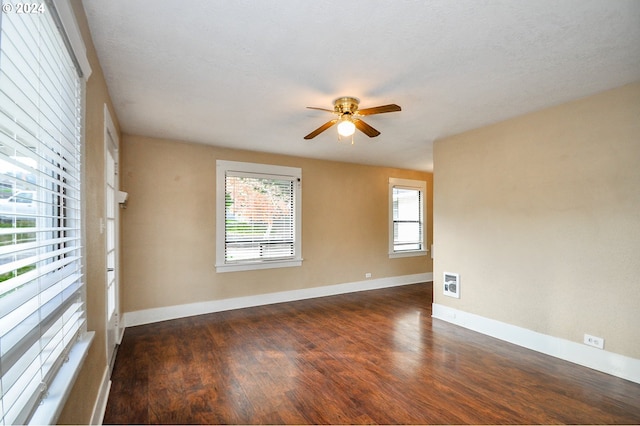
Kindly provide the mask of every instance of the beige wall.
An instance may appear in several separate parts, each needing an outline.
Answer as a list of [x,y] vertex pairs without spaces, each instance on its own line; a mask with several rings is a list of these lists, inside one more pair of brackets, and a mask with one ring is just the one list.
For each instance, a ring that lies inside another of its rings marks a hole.
[[[316,160],[218,148],[204,145],[125,135],[121,154],[122,188],[129,193],[128,207],[121,211],[122,235],[122,311],[127,312],[184,304],[360,281],[370,272],[373,279],[431,272],[432,262],[430,256],[396,259],[388,259],[388,177],[426,180],[430,197],[432,193],[432,174],[421,172]],[[303,265],[299,267],[241,272],[215,273],[215,176],[217,159],[252,162],[298,167],[302,168],[302,243]],[[428,230],[429,242],[432,234],[431,225]]]
[[[434,220],[435,244],[434,291],[435,303],[580,343],[584,333],[605,337],[605,350],[640,359],[640,208],[640,82],[580,100],[437,141],[434,148],[435,180]],[[442,295],[442,271],[461,273],[461,298],[455,299]]]
[[105,336],[106,312],[106,276],[104,235],[99,232],[100,218],[104,216],[105,209],[104,196],[105,190],[104,173],[104,103],[109,104],[116,127],[119,125],[111,107],[111,102],[102,72],[89,32],[83,7],[79,0],[73,0],[72,3],[79,27],[83,35],[89,61],[93,72],[86,84],[86,108],[84,164],[86,173],[83,180],[86,209],[84,220],[86,231],[85,250],[87,321],[87,329],[95,332],[95,337],[78,378],[59,420],[63,424],[87,424],[90,420],[103,376],[107,368]]

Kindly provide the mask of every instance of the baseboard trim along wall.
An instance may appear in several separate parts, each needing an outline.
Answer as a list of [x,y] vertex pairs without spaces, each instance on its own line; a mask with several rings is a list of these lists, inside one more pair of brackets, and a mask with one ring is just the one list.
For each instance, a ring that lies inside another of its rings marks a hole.
[[303,289],[226,299],[209,301],[129,312],[125,313],[123,317],[124,326],[128,327],[204,314],[285,302],[357,292],[433,281],[433,272],[424,273],[393,277],[374,279],[369,279],[362,281]]
[[102,425],[105,413],[111,386],[112,383],[109,376],[110,369],[107,367],[104,372],[100,388],[99,393],[95,402],[92,415],[90,422],[91,425]]
[[640,360],[622,355],[595,348],[579,343],[543,334],[513,325],[434,303],[432,307],[432,317],[523,347],[574,363],[640,384]]

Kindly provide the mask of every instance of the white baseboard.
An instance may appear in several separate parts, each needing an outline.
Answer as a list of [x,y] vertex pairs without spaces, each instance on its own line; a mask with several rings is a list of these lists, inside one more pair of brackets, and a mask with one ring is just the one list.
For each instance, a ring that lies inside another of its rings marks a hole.
[[91,418],[90,425],[101,425],[103,421],[106,409],[109,394],[112,383],[109,376],[110,369],[107,367],[103,375],[101,384],[98,395],[94,404],[93,412]]
[[124,327],[129,327],[185,317],[250,307],[322,297],[383,288],[433,281],[433,272],[377,279],[369,279],[362,281],[341,284],[250,296],[202,302],[129,312],[125,313],[123,317]]
[[505,341],[539,352],[577,364],[640,384],[640,360],[588,346],[583,344],[547,335],[506,323],[462,311],[442,305],[433,303],[432,308],[432,317]]

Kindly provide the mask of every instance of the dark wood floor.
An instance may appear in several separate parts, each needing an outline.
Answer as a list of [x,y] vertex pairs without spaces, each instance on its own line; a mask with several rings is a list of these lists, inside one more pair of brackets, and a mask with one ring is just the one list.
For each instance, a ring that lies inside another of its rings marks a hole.
[[104,423],[151,424],[548,424],[640,424],[640,385],[534,352],[431,318],[432,286],[428,283],[219,313],[128,328],[117,356]]

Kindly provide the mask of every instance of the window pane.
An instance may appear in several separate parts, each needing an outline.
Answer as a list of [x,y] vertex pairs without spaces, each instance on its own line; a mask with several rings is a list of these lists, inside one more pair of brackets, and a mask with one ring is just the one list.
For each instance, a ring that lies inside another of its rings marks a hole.
[[423,206],[422,191],[418,189],[393,187],[392,189],[393,215],[393,252],[423,250]]
[[420,190],[393,188],[394,210],[394,220],[405,220],[420,221]]
[[225,203],[225,258],[227,262],[287,258],[294,257],[294,225],[293,182],[289,180],[232,176],[226,176]]
[[415,250],[421,248],[421,223],[407,222],[400,223],[396,222],[394,225],[394,246],[396,250],[406,250],[410,249]]

